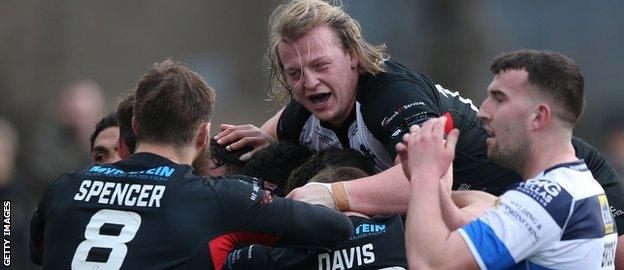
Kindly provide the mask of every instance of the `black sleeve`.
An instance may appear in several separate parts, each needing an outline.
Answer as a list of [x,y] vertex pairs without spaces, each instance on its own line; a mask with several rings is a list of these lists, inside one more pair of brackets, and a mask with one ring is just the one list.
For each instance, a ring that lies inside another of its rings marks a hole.
[[[273,196],[261,189],[257,182],[250,185],[237,181],[217,181],[214,188],[220,196],[222,205],[224,222],[229,223],[240,232],[250,232],[254,238],[248,239],[240,238],[240,244],[251,244],[255,243],[268,245],[285,246],[304,246],[328,249],[333,247],[350,237],[353,229],[350,221],[347,216],[335,210],[288,199]],[[228,213],[237,213],[235,216]]]
[[438,117],[445,113],[440,111],[439,106],[439,101],[434,93],[435,87],[429,80],[423,77],[419,77],[421,80],[403,78],[391,80],[370,90],[362,100],[362,113],[367,126],[378,141],[379,140],[383,145],[393,159],[396,155],[395,146],[401,139],[403,135],[408,132],[410,126],[416,124],[420,125],[432,117]]
[[595,148],[580,138],[573,137],[572,142],[576,152],[577,157],[584,160],[594,177],[601,185],[604,190],[609,202],[611,208],[611,212],[614,216],[617,227],[618,235],[624,234],[624,183],[619,175],[611,164],[606,159],[606,157]]
[[229,254],[223,269],[232,270],[258,270],[271,269],[272,267],[271,251],[272,247],[261,245],[251,245],[235,250]]
[[320,250],[308,248],[273,248],[268,246],[258,245],[252,245],[234,251],[230,253],[223,269],[234,270],[245,270],[284,269],[308,269],[316,265],[316,258]]
[[291,102],[285,107],[280,116],[277,127],[276,133],[279,141],[287,141],[295,143],[298,143],[301,131],[311,113],[304,107],[299,103],[291,99]]
[[44,215],[42,209],[43,200],[42,200],[35,211],[30,224],[30,234],[29,241],[30,257],[32,262],[38,265],[42,264],[43,251],[44,229]]

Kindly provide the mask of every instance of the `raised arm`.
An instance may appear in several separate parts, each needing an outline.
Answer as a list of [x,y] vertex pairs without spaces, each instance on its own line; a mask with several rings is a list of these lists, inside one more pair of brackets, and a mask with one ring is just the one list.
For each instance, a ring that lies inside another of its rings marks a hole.
[[459,132],[455,130],[450,133],[445,143],[443,139],[445,118],[431,120],[424,124],[422,129],[417,126],[411,127],[409,135],[404,136],[403,143],[397,144],[397,150],[401,158],[404,171],[410,175],[410,191],[409,208],[406,225],[406,245],[409,265],[414,268],[433,269],[476,269],[478,265],[471,253],[468,246],[457,231],[450,229],[447,220],[461,220],[461,216],[446,216],[460,213],[456,211],[444,213],[442,205],[450,200],[450,194],[446,200],[441,196],[446,192],[441,192],[441,180],[451,165]]

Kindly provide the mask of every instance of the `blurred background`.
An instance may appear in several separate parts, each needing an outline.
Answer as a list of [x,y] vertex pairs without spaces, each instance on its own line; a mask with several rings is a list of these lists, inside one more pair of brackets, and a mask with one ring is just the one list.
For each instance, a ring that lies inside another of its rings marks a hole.
[[[81,1],[0,0],[0,198],[12,200],[12,263],[13,269],[29,269],[33,266],[27,262],[26,238],[29,218],[46,185],[62,172],[88,162],[88,137],[98,120],[115,109],[120,96],[132,87],[153,63],[169,58],[184,62],[204,77],[217,90],[217,103],[213,121],[213,135],[220,123],[249,123],[260,125],[280,108],[278,104],[266,101],[266,71],[263,59],[267,42],[266,22],[277,0],[184,1]],[[430,77],[436,82],[480,104],[490,81],[489,63],[499,53],[522,48],[555,50],[566,54],[575,60],[585,74],[587,102],[584,115],[575,133],[599,148],[620,169],[624,168],[624,104],[624,73],[620,62],[624,60],[624,1],[593,1],[571,0],[546,1],[378,0],[346,0],[346,10],[361,23],[366,40],[374,44],[386,43],[392,59]]]

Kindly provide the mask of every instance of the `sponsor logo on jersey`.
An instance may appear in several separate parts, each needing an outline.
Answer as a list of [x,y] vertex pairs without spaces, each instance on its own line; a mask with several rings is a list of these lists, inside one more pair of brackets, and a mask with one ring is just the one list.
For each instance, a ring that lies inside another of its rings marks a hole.
[[133,171],[127,172],[119,169],[104,165],[105,166],[95,165],[88,170],[88,175],[103,175],[108,176],[127,177],[143,179],[166,180],[172,176],[176,169],[168,166],[160,166],[158,167],[140,171]]
[[605,229],[605,234],[615,233],[614,225],[614,222],[611,213],[607,198],[605,194],[600,194],[598,198],[600,204],[603,222]]
[[404,124],[406,128],[409,128],[414,125],[421,125],[428,120],[429,120],[429,115],[428,117],[427,112],[419,112],[419,113],[412,115],[411,115],[403,120],[402,124]]
[[517,190],[522,191],[536,200],[545,207],[556,197],[559,195],[563,188],[557,183],[552,181],[540,179],[532,179],[525,182],[519,183]]
[[374,248],[372,242],[367,244],[334,251],[329,253],[322,253],[318,255],[318,270],[330,270],[347,269],[373,263],[375,260]]
[[251,201],[255,201],[257,198],[258,193],[260,189],[259,182],[258,180],[253,180],[252,183],[252,192],[250,198]]
[[611,214],[612,214],[614,218],[619,216],[623,214],[624,214],[624,211],[623,211],[620,209],[615,208],[612,204],[610,207]]
[[354,240],[373,236],[386,233],[387,232],[386,225],[384,224],[365,223],[359,225],[354,229],[354,233],[350,240]]
[[608,268],[613,266],[614,264],[616,249],[616,241],[612,241],[604,244],[602,260],[601,264],[601,268]]
[[401,134],[402,130],[403,129],[399,128],[398,129],[394,131],[391,135],[392,139],[393,138]]
[[317,135],[318,141],[322,142],[328,145],[333,145],[334,141],[334,138],[325,134],[319,133],[317,133]]
[[382,119],[381,124],[383,128],[387,127],[389,123],[393,120],[399,115],[403,113],[407,110],[415,106],[425,106],[424,102],[420,101],[416,101],[418,102],[414,102],[400,106],[394,110],[390,116],[387,116]]
[[385,233],[386,231],[386,225],[384,224],[369,224],[363,223],[365,224],[361,224],[355,228],[355,234],[357,235],[365,233]]

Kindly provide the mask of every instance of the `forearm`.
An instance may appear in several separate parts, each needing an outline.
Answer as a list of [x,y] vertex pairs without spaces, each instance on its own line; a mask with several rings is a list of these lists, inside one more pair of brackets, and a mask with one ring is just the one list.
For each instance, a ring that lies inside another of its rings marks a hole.
[[484,214],[489,207],[493,206],[495,202],[498,197],[482,191],[468,190],[462,191],[454,191],[450,194],[453,201],[462,211],[464,213],[469,216],[473,219]]
[[[302,246],[329,249],[349,238],[353,232],[352,223],[346,215],[332,209],[297,201],[291,201],[292,206],[285,208],[272,218],[271,224],[275,226],[275,220],[288,221],[288,227],[279,226],[279,230],[282,237],[276,244],[276,246],[292,247],[293,246]],[[302,234],[301,232],[307,232]]]
[[[409,265],[418,268],[428,268],[434,265],[439,261],[444,253],[440,248],[444,248],[445,239],[449,236],[450,232],[442,216],[441,201],[439,190],[440,186],[435,177],[426,176],[422,177],[413,177],[410,188],[411,193],[409,197],[409,210],[407,215],[406,234],[406,245]],[[424,176],[421,173],[417,175]]]
[[349,197],[350,209],[354,211],[369,215],[382,214],[395,214],[393,213],[403,214],[407,213],[408,202],[409,198],[409,183],[402,171],[400,164],[394,166],[387,170],[375,175],[355,180],[349,181],[345,183],[347,191]]

